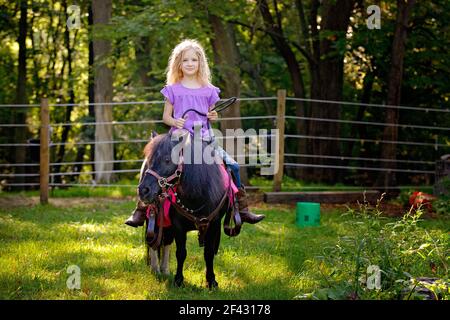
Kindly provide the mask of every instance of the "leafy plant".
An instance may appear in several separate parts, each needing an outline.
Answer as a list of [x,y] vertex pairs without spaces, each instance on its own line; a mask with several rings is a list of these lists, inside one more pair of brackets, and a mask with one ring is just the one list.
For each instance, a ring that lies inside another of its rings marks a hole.
[[[433,231],[428,231],[418,225],[422,220],[423,209],[419,207],[415,211],[412,207],[401,219],[394,221],[388,221],[379,208],[384,194],[378,201],[375,207],[371,207],[365,200],[356,210],[349,208],[344,215],[350,217],[349,226],[353,231],[352,236],[341,236],[335,246],[325,248],[322,255],[315,258],[319,267],[317,277],[321,284],[320,288],[301,298],[318,299],[410,299],[414,294],[414,299],[421,298],[443,299],[448,298],[448,292],[445,288],[448,281],[448,240],[446,235],[439,234]],[[410,284],[427,275],[431,275],[438,280],[425,285],[426,289],[436,294],[426,295],[419,295]],[[369,286],[369,282],[374,275],[379,277],[379,287]],[[379,273],[375,275],[368,273],[374,266]]]
[[450,214],[450,196],[441,196],[443,197],[439,197],[436,201],[433,202],[433,208],[434,210],[437,214],[446,215]]

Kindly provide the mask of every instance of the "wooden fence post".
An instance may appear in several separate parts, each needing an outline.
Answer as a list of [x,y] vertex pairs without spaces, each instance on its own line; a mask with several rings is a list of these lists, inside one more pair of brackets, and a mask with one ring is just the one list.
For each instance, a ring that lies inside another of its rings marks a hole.
[[49,113],[48,98],[42,98],[40,107],[41,107],[40,113],[41,117],[40,140],[40,204],[48,204],[49,188]]
[[286,90],[281,89],[277,91],[277,115],[276,126],[278,130],[279,138],[278,166],[278,170],[274,176],[273,187],[273,191],[277,192],[281,191],[281,185],[283,176],[284,168],[284,143],[285,121],[286,94]]

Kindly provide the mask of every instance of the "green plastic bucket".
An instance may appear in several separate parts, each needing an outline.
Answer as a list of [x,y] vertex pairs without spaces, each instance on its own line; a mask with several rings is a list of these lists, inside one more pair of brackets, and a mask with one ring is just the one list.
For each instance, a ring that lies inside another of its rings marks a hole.
[[313,226],[320,226],[320,203],[308,202],[297,202],[296,211],[296,225],[300,227]]

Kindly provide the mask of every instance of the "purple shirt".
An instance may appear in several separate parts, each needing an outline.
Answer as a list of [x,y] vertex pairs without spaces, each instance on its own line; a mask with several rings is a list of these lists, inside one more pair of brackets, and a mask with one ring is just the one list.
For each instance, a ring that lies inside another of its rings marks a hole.
[[[202,87],[195,89],[187,88],[178,82],[172,85],[166,85],[161,91],[165,98],[172,104],[174,109],[173,114],[174,119],[181,118],[185,111],[192,108],[202,113],[206,114],[211,106],[221,99],[219,97],[220,89],[212,85]],[[189,112],[185,115],[186,121],[183,127],[193,133],[194,131],[193,126],[200,124],[202,125],[201,133],[202,137],[210,138],[209,135],[207,122],[207,118],[200,115],[194,112]]]

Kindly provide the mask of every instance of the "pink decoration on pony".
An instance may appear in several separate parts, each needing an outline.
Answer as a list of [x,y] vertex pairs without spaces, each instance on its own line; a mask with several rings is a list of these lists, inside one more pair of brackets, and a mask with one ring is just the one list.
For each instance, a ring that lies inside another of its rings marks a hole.
[[[171,222],[169,214],[171,203],[176,201],[176,198],[174,194],[176,191],[176,186],[174,191],[172,189],[168,191],[168,195],[169,195],[171,201],[167,198],[164,200],[163,205],[163,212],[164,216],[163,221],[163,227],[169,227],[171,226]],[[238,191],[238,189],[232,179],[229,179],[229,176],[223,164],[220,166],[223,180],[222,180],[225,188],[228,189],[229,185],[229,181],[231,181],[231,187],[229,197],[229,201],[230,206],[233,205],[234,201],[234,196]],[[157,218],[157,223],[159,227],[159,221]]]

